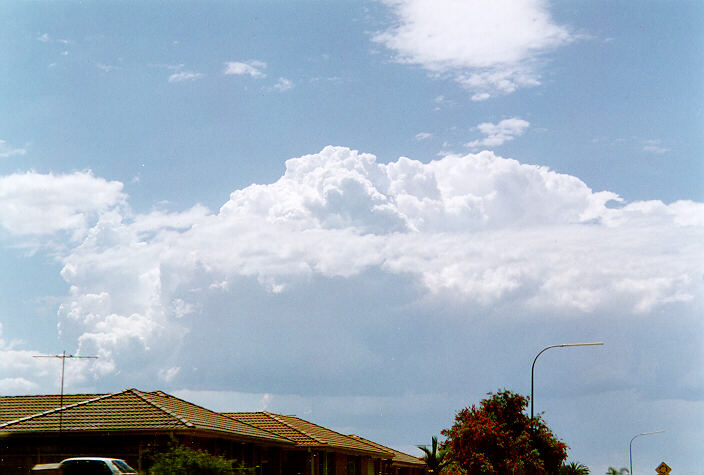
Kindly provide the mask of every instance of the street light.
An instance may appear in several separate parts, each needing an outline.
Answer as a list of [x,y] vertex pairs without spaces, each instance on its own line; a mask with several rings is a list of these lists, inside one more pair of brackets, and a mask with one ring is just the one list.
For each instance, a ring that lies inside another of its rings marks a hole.
[[530,399],[531,403],[531,420],[534,416],[534,372],[535,364],[538,358],[542,353],[551,348],[575,347],[582,346],[601,346],[605,344],[602,342],[591,342],[589,343],[576,343],[566,344],[552,345],[545,348],[538,353],[534,360],[532,365],[531,376],[531,395]]
[[657,431],[640,433],[634,436],[631,440],[629,444],[629,451],[630,475],[634,474],[633,473],[632,462],[632,444],[635,439],[640,436],[650,435],[655,434],[657,434],[665,432],[664,430],[661,430]]

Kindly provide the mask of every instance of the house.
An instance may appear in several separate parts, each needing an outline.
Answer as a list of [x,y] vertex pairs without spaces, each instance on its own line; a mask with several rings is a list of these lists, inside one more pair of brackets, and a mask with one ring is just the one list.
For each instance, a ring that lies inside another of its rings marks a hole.
[[391,452],[393,455],[391,466],[391,475],[418,475],[426,473],[426,464],[420,459],[399,451],[365,439],[355,434],[349,436],[352,437],[374,446],[378,447],[383,450]]
[[354,435],[345,435],[294,416],[277,414],[266,412],[235,412],[225,414],[238,420],[296,442],[300,458],[305,464],[305,475],[345,475],[349,474],[372,475],[417,475],[425,473],[425,463],[414,457]]
[[5,396],[0,398],[0,473],[27,473],[35,463],[55,462],[67,457],[104,455],[123,459],[140,471],[147,468],[153,455],[168,448],[172,441],[254,465],[264,460],[271,461],[266,473],[279,474],[276,465],[285,447],[294,447],[294,442],[159,391],[149,392],[129,389],[117,393],[98,395],[63,395],[63,406],[59,405],[59,396]]
[[[248,466],[256,466],[259,475],[379,475],[403,475],[415,472],[399,472],[399,455],[393,450],[358,437],[343,435],[295,417],[261,413],[218,413],[160,391],[145,392],[134,388],[110,394],[38,395],[24,396],[0,396],[0,474],[26,474],[34,464],[53,462],[73,456],[105,456],[122,458],[141,472],[148,469],[154,455],[167,449],[174,442],[240,461]],[[417,467],[422,470],[423,462],[407,455],[418,462]]]

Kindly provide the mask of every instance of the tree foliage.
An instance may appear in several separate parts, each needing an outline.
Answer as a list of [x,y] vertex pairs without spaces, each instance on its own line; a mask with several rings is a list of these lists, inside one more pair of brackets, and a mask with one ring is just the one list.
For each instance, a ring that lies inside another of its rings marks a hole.
[[445,450],[442,449],[438,450],[438,438],[434,435],[431,439],[431,449],[424,445],[418,445],[417,447],[424,452],[423,456],[421,458],[426,464],[429,472],[438,473],[447,465],[447,461],[445,461]]
[[235,465],[235,461],[218,456],[214,456],[203,450],[196,450],[186,447],[178,445],[174,445],[168,451],[157,454],[154,458],[154,462],[150,470],[150,475],[224,475],[254,474],[254,469],[246,468],[241,464]]
[[473,405],[460,411],[456,416],[454,425],[441,433],[448,439],[442,446],[447,452],[446,457],[467,471],[468,475],[481,474],[534,474],[557,473],[566,457],[567,446],[555,437],[539,416],[532,419],[523,413],[528,403],[528,398],[504,389],[482,400],[479,407]]
[[590,471],[586,465],[576,462],[572,462],[568,464],[564,463],[560,469],[559,474],[562,475],[589,475]]
[[613,467],[609,467],[606,473],[608,475],[628,475],[630,470],[624,467],[620,469],[617,469]]

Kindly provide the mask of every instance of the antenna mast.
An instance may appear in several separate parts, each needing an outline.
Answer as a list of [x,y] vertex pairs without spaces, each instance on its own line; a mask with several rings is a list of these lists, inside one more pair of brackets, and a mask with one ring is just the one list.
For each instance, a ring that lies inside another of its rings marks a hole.
[[66,355],[65,349],[60,355],[37,355],[32,357],[37,358],[57,358],[62,360],[61,375],[61,390],[60,395],[59,418],[59,435],[62,431],[63,400],[64,388],[64,381],[65,361],[67,358],[86,359],[97,359],[97,356],[82,356]]

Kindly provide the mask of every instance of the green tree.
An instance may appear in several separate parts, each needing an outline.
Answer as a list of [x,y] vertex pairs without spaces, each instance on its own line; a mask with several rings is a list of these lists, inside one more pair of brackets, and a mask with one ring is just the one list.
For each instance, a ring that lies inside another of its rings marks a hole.
[[561,475],[588,475],[590,472],[589,468],[585,465],[577,462],[572,462],[568,464],[564,463],[561,467],[559,473]]
[[567,446],[555,437],[539,416],[532,419],[524,413],[529,398],[504,389],[482,400],[479,407],[473,406],[463,409],[456,415],[454,426],[441,432],[447,439],[442,448],[447,451],[446,458],[466,470],[469,475],[480,474],[535,474],[558,473],[566,456]]
[[223,457],[212,455],[205,451],[201,450],[196,450],[186,447],[178,445],[173,445],[168,451],[157,454],[154,458],[154,462],[149,472],[152,475],[225,475],[254,474],[254,468],[245,468],[243,464],[235,464],[235,460],[229,460]]
[[421,458],[426,464],[429,472],[438,473],[448,464],[445,460],[445,451],[442,449],[438,450],[438,438],[434,435],[431,439],[431,449],[424,445],[418,445],[417,447],[425,453]]
[[626,475],[630,474],[628,469],[624,467],[620,469],[617,469],[613,467],[609,467],[606,473],[606,475]]

